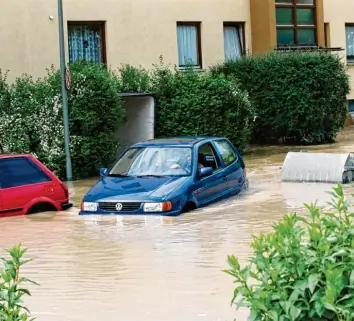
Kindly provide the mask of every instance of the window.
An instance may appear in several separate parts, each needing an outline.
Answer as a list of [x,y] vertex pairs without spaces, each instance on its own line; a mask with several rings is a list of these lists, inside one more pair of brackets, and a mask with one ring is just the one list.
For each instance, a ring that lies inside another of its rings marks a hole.
[[244,53],[244,23],[224,23],[223,31],[224,37],[224,49],[225,61],[236,60],[241,57]]
[[106,63],[106,55],[105,32],[105,22],[68,22],[69,55],[69,62],[71,63],[84,60],[99,63]]
[[46,182],[51,181],[51,179],[35,164],[29,159],[24,157],[20,157],[16,158],[8,158],[0,160],[0,186],[2,189],[27,185]]
[[354,24],[346,24],[346,50],[347,62],[351,64],[353,64],[354,62]]
[[187,67],[189,64],[197,68],[202,68],[201,55],[201,42],[200,27],[200,23],[188,23],[178,22],[177,25],[177,33],[178,51],[179,67],[182,68]]
[[175,148],[169,147],[143,147],[141,148],[131,148],[118,160],[109,172],[108,176],[115,177],[122,177],[137,176],[141,177],[148,176],[189,176],[192,171],[192,149],[188,147],[179,147]]
[[349,113],[354,113],[354,100],[350,100],[348,101],[349,105]]
[[217,158],[212,145],[213,144],[207,143],[199,147],[198,152],[198,167],[210,167],[215,171],[219,169],[219,166]]
[[316,13],[315,0],[275,0],[276,6],[276,16],[277,42],[278,46],[295,45],[317,45],[316,20]]
[[216,147],[220,154],[224,162],[225,166],[228,166],[235,162],[237,159],[237,157],[233,149],[227,141],[221,140],[223,141],[216,141],[215,143]]

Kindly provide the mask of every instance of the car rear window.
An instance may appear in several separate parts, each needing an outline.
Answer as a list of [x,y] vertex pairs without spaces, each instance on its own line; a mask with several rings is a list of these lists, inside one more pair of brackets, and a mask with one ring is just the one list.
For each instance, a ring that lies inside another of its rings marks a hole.
[[29,159],[25,157],[17,157],[13,158],[0,159],[0,188],[4,189],[7,188],[16,187],[26,185],[51,181],[51,179],[33,162]]

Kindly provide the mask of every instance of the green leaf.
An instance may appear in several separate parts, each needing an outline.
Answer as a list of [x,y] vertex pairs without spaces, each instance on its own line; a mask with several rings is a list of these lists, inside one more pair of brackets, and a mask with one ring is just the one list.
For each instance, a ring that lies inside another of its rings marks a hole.
[[309,289],[311,293],[312,294],[313,294],[316,287],[321,277],[320,274],[316,273],[317,274],[311,274],[308,279],[308,283]]
[[251,301],[253,307],[254,307],[259,310],[263,311],[267,311],[268,310],[263,302],[259,300],[257,300],[255,299]]
[[267,314],[268,317],[273,321],[278,321],[279,317],[278,312],[274,310],[270,310]]
[[294,306],[291,306],[290,310],[290,314],[292,321],[298,320],[297,319],[300,315],[301,314],[301,310],[298,308]]
[[291,304],[289,301],[281,301],[280,304],[283,310],[286,314],[289,314],[289,312]]
[[354,271],[353,269],[350,275],[350,285],[352,285],[353,287],[354,283]]
[[292,293],[290,297],[289,298],[289,302],[293,302],[292,303],[298,300],[300,294],[299,290],[295,289]]
[[335,312],[337,312],[337,311],[334,305],[331,303],[327,301],[324,301],[322,302],[324,307],[328,310]]
[[324,306],[320,301],[316,301],[315,304],[315,308],[317,315],[321,318],[323,316],[324,310]]

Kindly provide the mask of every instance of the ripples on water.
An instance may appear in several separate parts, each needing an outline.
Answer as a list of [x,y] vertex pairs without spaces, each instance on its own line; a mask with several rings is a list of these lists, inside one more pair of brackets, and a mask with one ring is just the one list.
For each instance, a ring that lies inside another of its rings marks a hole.
[[[235,316],[240,320],[246,320],[247,312],[236,312],[229,306],[233,288],[232,279],[220,271],[226,267],[226,254],[237,254],[243,263],[251,253],[249,246],[253,234],[269,231],[274,221],[282,217],[286,211],[302,211],[302,204],[318,199],[322,205],[329,199],[326,193],[333,186],[325,184],[280,184],[280,167],[289,148],[274,147],[254,150],[246,159],[251,188],[240,196],[176,218],[166,218],[154,216],[113,216],[105,217],[95,216],[79,217],[75,208],[64,213],[48,213],[24,217],[4,218],[0,220],[0,248],[9,247],[19,242],[29,249],[28,255],[35,260],[24,267],[24,274],[40,283],[41,287],[31,287],[33,296],[25,301],[39,321],[113,321],[117,320],[132,321],[155,321],[159,320],[180,321],[219,321],[233,320]],[[313,149],[351,152],[353,145],[345,135],[339,144]],[[93,181],[75,183],[74,203],[78,206],[81,198]],[[348,187],[348,192],[352,192],[352,187]]]

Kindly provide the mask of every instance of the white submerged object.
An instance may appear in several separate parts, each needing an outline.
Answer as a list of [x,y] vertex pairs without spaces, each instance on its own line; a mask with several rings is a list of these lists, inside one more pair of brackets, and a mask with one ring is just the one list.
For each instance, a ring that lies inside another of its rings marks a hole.
[[312,182],[335,183],[351,183],[354,179],[354,153],[342,153],[338,154],[332,153],[321,153],[299,152],[289,152],[285,159],[282,170],[282,182]]

